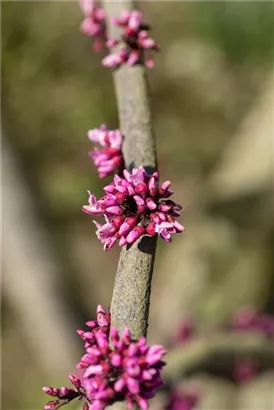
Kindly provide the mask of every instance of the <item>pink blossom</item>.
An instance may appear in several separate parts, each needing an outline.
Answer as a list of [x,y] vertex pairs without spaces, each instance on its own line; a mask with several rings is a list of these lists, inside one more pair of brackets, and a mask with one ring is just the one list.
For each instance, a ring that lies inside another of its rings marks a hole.
[[179,343],[186,343],[192,339],[196,330],[194,320],[190,317],[183,321],[179,327],[179,328],[175,337],[175,340]]
[[102,305],[98,305],[96,321],[89,321],[85,324],[90,328],[88,332],[81,330],[77,331],[85,343],[85,353],[77,367],[84,369],[80,378],[70,374],[69,378],[74,388],[63,387],[57,388],[47,386],[43,388],[44,393],[55,398],[44,405],[44,410],[55,410],[75,399],[81,400],[83,404],[82,410],[94,410],[103,409],[117,401],[125,400],[128,408],[132,408],[135,403],[143,410],[148,409],[148,399],[154,396],[156,389],[162,386],[161,371],[165,364],[162,359],[166,352],[161,345],[148,346],[144,337],[137,340],[132,339],[129,329],[125,329],[120,337],[116,328],[110,329],[110,312],[106,312]]
[[257,312],[254,308],[245,307],[238,312],[234,317],[232,322],[232,326],[235,330],[242,331],[254,331],[260,333],[266,334],[266,335],[274,337],[274,316],[267,314],[261,314]]
[[[99,332],[106,334],[107,336],[109,335],[110,327],[110,320],[111,316],[109,310],[107,313],[106,311],[102,305],[98,305],[97,307],[96,314],[96,320],[94,321],[89,321],[85,323],[89,327],[89,331],[78,330],[77,332],[81,338],[81,339],[85,341],[85,347],[88,348],[94,346],[95,342],[95,334]],[[81,368],[83,366],[77,366]]]
[[158,173],[156,172],[150,177],[142,166],[131,171],[123,170],[123,177],[115,175],[113,181],[104,188],[106,195],[98,201],[92,193],[89,193],[89,205],[83,206],[83,211],[89,214],[105,216],[105,224],[100,224],[95,222],[97,229],[97,238],[103,243],[105,250],[111,249],[118,240],[120,247],[128,244],[132,244],[144,235],[154,236],[158,234],[163,239],[170,243],[172,239],[172,235],[183,232],[184,228],[176,219],[180,214],[182,207],[168,198],[175,192],[170,188],[171,182],[167,180],[158,187]]
[[102,62],[103,66],[112,68],[116,68],[120,66],[122,64],[127,62],[129,58],[130,52],[128,49],[123,47],[124,48],[120,48],[120,50],[115,53],[110,54],[103,58]]
[[[155,223],[155,232],[159,234],[166,242],[171,242],[172,238],[171,235],[178,232],[183,232],[184,228],[184,227],[179,224],[178,221],[176,224],[176,221],[169,222],[165,221],[167,222],[163,222]],[[165,212],[168,210],[166,209],[167,210],[163,212]]]
[[256,365],[254,361],[250,359],[244,358],[243,359],[237,360],[235,364],[233,375],[234,380],[239,383],[242,384],[251,381],[255,376],[257,372]]
[[97,228],[96,234],[98,238],[104,245],[104,249],[106,249],[110,246],[110,242],[115,233],[116,233],[117,229],[114,223],[110,222],[107,216],[105,216],[106,223],[103,225],[102,225],[95,221],[93,221],[95,225]]
[[172,391],[171,394],[170,401],[166,407],[164,408],[167,410],[193,410],[197,406],[199,399],[199,397],[196,391],[192,391],[189,389],[181,389],[177,388],[177,389]]
[[[142,12],[135,10],[131,11],[124,11],[120,18],[114,18],[111,22],[122,29],[122,33],[119,39],[109,39],[107,42],[108,47],[111,49],[120,43],[124,45],[123,46],[111,53],[102,60],[102,64],[107,67],[117,68],[122,64],[126,64],[130,66],[142,62],[145,50],[152,50],[156,51],[160,49],[155,40],[149,36],[150,26],[143,22]],[[153,67],[153,61],[147,57],[144,60],[144,64],[149,68]]]
[[123,10],[121,14],[120,18],[113,17],[115,18],[112,19],[112,23],[115,25],[119,26],[124,27],[124,25],[127,25],[131,15],[131,12],[126,10]]
[[100,128],[94,129],[92,129],[88,131],[88,138],[92,141],[99,144],[103,147],[109,147],[115,149],[120,149],[123,141],[123,138],[121,133],[119,129],[113,130],[108,129],[106,125],[102,124]]
[[95,336],[97,344],[96,351],[88,348],[87,353],[82,359],[88,364],[83,380],[83,385],[86,391],[86,394],[91,403],[91,410],[99,408],[103,409],[118,400],[125,400],[128,408],[137,403],[142,410],[148,409],[148,399],[154,396],[156,389],[162,386],[161,371],[165,364],[162,359],[166,352],[163,347],[158,345],[148,346],[144,337],[136,341],[131,338],[129,329],[125,329],[120,338],[117,331],[114,327],[110,332],[111,346],[106,334],[102,333],[96,333]]
[[134,50],[130,51],[130,52],[128,56],[127,63],[129,66],[133,66],[134,65],[140,60],[141,56],[141,50]]
[[82,11],[85,16],[89,16],[93,14],[95,6],[95,4],[94,0],[80,0],[79,3],[80,7]]
[[100,51],[104,44],[106,39],[105,13],[103,9],[98,7],[95,0],[80,0],[79,3],[83,13],[85,17],[80,26],[81,32],[86,35],[94,38],[94,43],[93,47],[95,51]]
[[103,209],[102,209],[97,201],[95,196],[89,191],[87,191],[89,194],[89,205],[87,205],[83,207],[83,211],[89,214],[94,215],[99,215],[102,213]]
[[72,375],[70,375],[70,380],[72,381],[73,380],[74,387],[79,386],[76,388],[68,388],[64,386],[60,388],[55,388],[47,386],[42,388],[43,392],[50,396],[55,397],[55,400],[51,400],[45,404],[44,409],[45,410],[53,410],[57,409],[63,405],[64,405],[77,398],[81,397],[81,394],[79,390],[82,387],[80,379],[79,379]]
[[99,177],[103,178],[113,173],[114,170],[120,168],[123,162],[122,154],[121,149],[123,138],[121,133],[119,129],[113,130],[109,130],[105,124],[102,124],[100,128],[88,130],[88,138],[92,141],[99,144],[104,148],[100,149],[96,148],[93,151],[89,152],[89,155],[92,159],[94,163],[97,168]]

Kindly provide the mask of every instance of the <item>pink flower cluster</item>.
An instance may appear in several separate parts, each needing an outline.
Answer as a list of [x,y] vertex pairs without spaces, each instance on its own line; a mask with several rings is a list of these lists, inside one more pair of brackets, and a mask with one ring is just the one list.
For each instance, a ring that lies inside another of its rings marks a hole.
[[[123,31],[120,39],[116,40],[111,39],[107,41],[107,45],[111,50],[119,44],[123,45],[112,53],[107,56],[102,60],[102,64],[107,67],[118,67],[122,64],[127,64],[131,66],[142,61],[145,50],[159,50],[159,47],[155,41],[149,35],[149,31],[150,27],[144,23],[141,12],[136,10],[132,11],[124,11],[120,18],[113,19],[112,23],[119,27],[121,27]],[[145,58],[145,65],[149,68],[153,67],[153,60],[150,58]]]
[[240,384],[242,384],[246,383],[250,381],[255,377],[257,373],[257,369],[256,362],[250,358],[243,358],[236,361],[235,362],[234,366],[233,377],[234,381]]
[[110,332],[111,348],[106,334],[99,332],[95,334],[96,342],[96,347],[87,348],[87,353],[83,356],[82,361],[87,367],[84,377],[84,385],[86,389],[88,399],[92,402],[91,410],[102,410],[108,405],[120,400],[126,400],[127,408],[132,408],[135,403],[143,410],[148,409],[148,399],[154,396],[155,390],[163,385],[161,378],[161,371],[165,363],[161,360],[166,352],[160,345],[147,346],[144,336],[137,341],[132,340],[129,329],[125,329],[120,338],[116,329],[112,328]]
[[104,188],[106,195],[98,200],[93,194],[89,192],[89,204],[83,207],[84,212],[91,215],[100,215],[105,217],[105,224],[101,224],[95,221],[94,222],[97,228],[97,236],[104,246],[104,250],[111,249],[118,240],[121,247],[127,244],[132,244],[144,235],[154,236],[158,234],[163,239],[168,242],[171,242],[173,234],[183,232],[184,228],[175,218],[180,215],[181,206],[168,199],[174,192],[170,189],[171,181],[165,181],[158,188],[158,173],[156,172],[150,177],[142,166],[134,169],[130,172],[126,170],[123,171],[123,178],[115,174],[113,182],[108,185]]
[[104,148],[100,149],[96,148],[92,151],[89,154],[98,170],[99,178],[103,178],[113,173],[114,169],[119,169],[123,164],[123,158],[121,150],[123,139],[122,135],[119,129],[113,130],[109,130],[105,124],[103,124],[97,129],[93,129],[88,131],[88,138],[92,141],[99,144]]
[[69,378],[75,389],[64,387],[58,388],[44,387],[43,392],[56,398],[45,405],[44,410],[55,410],[76,398],[83,401],[83,410],[101,410],[117,401],[125,400],[128,408],[132,408],[135,403],[143,410],[148,409],[148,399],[154,396],[156,389],[162,386],[161,371],[165,364],[162,359],[166,352],[161,345],[148,346],[144,337],[136,341],[132,339],[129,329],[125,329],[120,337],[116,328],[110,329],[110,313],[106,313],[103,307],[99,305],[97,309],[97,321],[86,322],[91,331],[86,332],[81,330],[77,332],[84,341],[86,352],[77,366],[85,371],[81,378],[69,374]]
[[176,389],[171,392],[170,403],[166,406],[166,410],[192,410],[197,406],[199,399],[199,397],[197,393],[193,391],[189,391],[185,389]]
[[[109,336],[110,326],[110,321],[111,317],[110,312],[106,312],[102,305],[98,305],[97,307],[96,314],[96,320],[94,321],[90,321],[86,322],[86,325],[90,328],[87,332],[83,330],[77,330],[77,332],[82,339],[85,343],[84,347],[86,348],[91,347],[95,344],[96,344],[95,334],[99,332],[105,333],[107,337]],[[76,366],[81,368],[81,366],[82,365]]]
[[104,45],[106,40],[106,34],[105,13],[102,8],[97,7],[95,0],[80,0],[80,6],[82,10],[85,17],[80,27],[81,32],[86,35],[95,39],[93,46],[94,51],[100,51]]
[[[62,388],[44,387],[42,389],[46,394],[50,396],[55,397],[55,400],[51,400],[44,405],[44,410],[56,410],[62,406],[77,398],[80,399],[85,399],[85,391],[81,384],[81,380],[73,375],[69,375],[69,378],[75,389],[64,387],[66,386],[60,387]],[[83,405],[83,410],[88,410],[88,406],[85,401]]]
[[248,307],[244,308],[237,313],[233,319],[232,327],[236,330],[241,331],[254,331],[260,333],[266,334],[266,335],[274,337],[274,320],[273,316],[266,314],[260,314],[253,309]]
[[176,333],[175,337],[175,341],[178,343],[186,343],[191,340],[194,336],[196,331],[195,323],[193,319],[190,317],[188,318],[186,318],[180,325]]

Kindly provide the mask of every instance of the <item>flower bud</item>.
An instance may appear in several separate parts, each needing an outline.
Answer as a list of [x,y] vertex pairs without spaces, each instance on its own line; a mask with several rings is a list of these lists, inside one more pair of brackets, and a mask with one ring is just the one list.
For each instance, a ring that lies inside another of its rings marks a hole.
[[54,391],[53,393],[53,389],[52,387],[48,387],[46,386],[42,388],[43,392],[51,396],[55,396]]
[[71,382],[76,388],[76,389],[80,388],[81,384],[81,383],[80,379],[75,376],[71,374],[69,374],[69,378]]

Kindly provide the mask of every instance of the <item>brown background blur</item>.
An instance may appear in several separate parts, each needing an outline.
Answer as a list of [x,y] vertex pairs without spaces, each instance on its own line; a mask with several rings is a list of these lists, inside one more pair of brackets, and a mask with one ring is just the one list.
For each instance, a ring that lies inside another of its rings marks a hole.
[[[149,73],[154,121],[157,140],[161,180],[172,179],[175,191],[174,200],[184,205],[181,221],[187,229],[183,235],[177,235],[171,245],[159,241],[153,285],[149,332],[150,342],[168,343],[180,322],[191,313],[195,317],[200,328],[215,326],[227,322],[241,306],[247,305],[274,314],[274,301],[272,184],[273,170],[273,2],[139,2],[147,22],[151,23],[153,36],[161,46],[161,52],[155,55],[156,66]],[[103,54],[95,54],[91,48],[92,41],[78,32],[82,14],[76,2],[2,2],[2,89],[3,225],[2,362],[2,409],[41,409],[47,397],[40,391],[43,385],[67,383],[66,372],[71,371],[82,352],[75,330],[94,317],[96,304],[109,305],[119,252],[117,247],[106,254],[95,237],[92,219],[81,212],[81,206],[87,202],[87,188],[99,195],[104,182],[98,181],[94,166],[87,154],[92,147],[86,135],[88,129],[98,127],[103,121],[110,127],[119,127],[111,71],[102,67],[100,63]]]

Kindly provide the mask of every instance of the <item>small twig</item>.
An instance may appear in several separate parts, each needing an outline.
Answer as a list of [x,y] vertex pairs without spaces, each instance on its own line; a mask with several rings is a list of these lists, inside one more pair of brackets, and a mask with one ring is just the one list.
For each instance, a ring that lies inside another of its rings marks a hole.
[[68,404],[71,400],[67,399],[62,399],[64,400],[60,400],[52,410],[57,410],[63,406],[64,405]]
[[[145,69],[141,64],[132,67],[124,66],[116,70],[113,74],[118,105],[120,127],[126,138],[122,148],[126,167],[130,169],[137,166],[144,166],[149,173],[155,172],[157,166],[155,141],[152,129],[150,105]],[[129,327],[134,338],[138,338],[147,332],[151,284],[156,247],[156,238],[144,237],[141,241],[137,241],[130,249],[122,249],[118,266],[111,305],[112,325],[121,330],[125,327]],[[129,0],[116,2],[104,0],[104,4],[107,14],[108,21],[115,16],[119,16],[123,10],[132,10],[133,2]],[[115,37],[117,33],[116,29],[113,25],[109,25],[109,31],[110,37]]]

